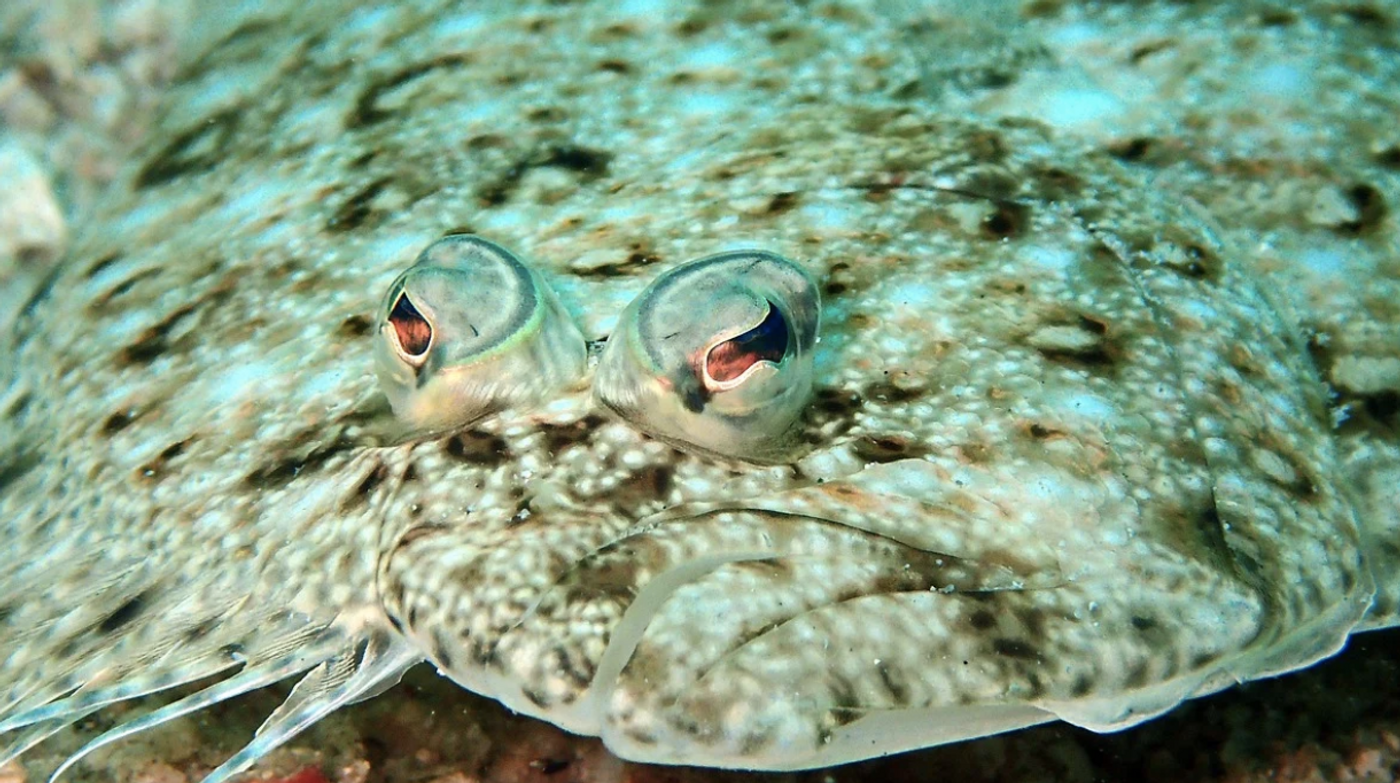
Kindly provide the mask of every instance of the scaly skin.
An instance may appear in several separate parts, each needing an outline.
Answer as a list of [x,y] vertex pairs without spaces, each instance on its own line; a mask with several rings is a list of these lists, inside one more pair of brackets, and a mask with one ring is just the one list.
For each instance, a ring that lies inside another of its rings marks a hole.
[[[0,436],[0,522],[18,565],[0,577],[0,738],[16,749],[108,702],[244,666],[232,684],[311,673],[267,735],[216,778],[268,751],[297,709],[331,710],[425,658],[465,686],[648,761],[780,769],[819,766],[1062,718],[1100,731],[1130,725],[1233,682],[1302,667],[1336,650],[1367,612],[1377,583],[1365,560],[1392,519],[1359,497],[1333,433],[1333,409],[1285,297],[1262,288],[1251,256],[1219,239],[1191,205],[1039,123],[933,111],[924,96],[882,97],[917,72],[908,60],[831,58],[834,48],[893,35],[876,13],[857,4],[819,20],[758,10],[729,23],[679,9],[672,23],[616,19],[599,10],[550,7],[512,17],[456,19],[431,2],[374,16],[325,3],[214,35],[174,88],[160,134],[17,320]],[[768,249],[798,263],[822,288],[822,323],[796,452],[769,466],[672,448],[596,402],[588,373],[576,384],[442,436],[402,438],[371,368],[381,293],[433,239],[469,230],[518,252],[552,287],[588,343],[608,340],[627,304],[664,271],[734,246]],[[716,40],[678,45],[686,15]],[[1368,620],[1392,622],[1393,601]]]

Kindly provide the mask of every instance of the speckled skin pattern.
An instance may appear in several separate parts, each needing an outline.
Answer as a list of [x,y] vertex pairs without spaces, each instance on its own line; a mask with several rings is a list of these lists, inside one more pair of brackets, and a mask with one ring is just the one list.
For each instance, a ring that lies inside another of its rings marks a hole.
[[[1186,166],[1151,184],[1132,165],[1154,147],[1103,145],[994,105],[944,112],[916,48],[881,48],[898,22],[863,4],[831,5],[820,15],[670,5],[648,16],[554,5],[494,19],[424,3],[371,13],[324,3],[198,32],[153,139],[15,322],[0,409],[0,524],[16,562],[0,579],[0,741],[21,747],[109,702],[220,672],[312,674],[293,707],[351,698],[425,657],[462,685],[647,761],[764,768],[814,767],[1062,718],[1100,731],[1129,725],[1239,680],[1287,671],[1334,652],[1358,623],[1393,624],[1396,608],[1395,448],[1385,409],[1389,341],[1357,336],[1390,328],[1380,311],[1357,326],[1316,303],[1315,288],[1260,283],[1272,255],[1245,244]],[[464,230],[490,236],[544,272],[590,342],[604,341],[620,311],[658,272],[730,247],[764,247],[801,263],[823,286],[815,398],[802,424],[807,451],[789,464],[760,467],[686,455],[604,414],[581,389],[433,440],[389,446],[387,404],[372,378],[370,332],[381,291],[435,237]],[[1378,243],[1365,258],[1395,259],[1384,195],[1351,186],[1309,218]]]

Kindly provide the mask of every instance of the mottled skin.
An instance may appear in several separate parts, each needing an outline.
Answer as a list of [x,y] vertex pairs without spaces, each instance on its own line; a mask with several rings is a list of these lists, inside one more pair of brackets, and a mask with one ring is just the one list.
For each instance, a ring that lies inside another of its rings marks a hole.
[[[887,36],[879,17],[852,6],[817,22],[753,10],[742,25],[705,21],[726,48],[696,62],[668,41],[666,25],[560,8],[467,24],[427,6],[368,20],[327,6],[233,29],[193,60],[172,96],[163,132],[18,319],[0,412],[0,526],[17,562],[0,580],[0,740],[16,750],[105,703],[226,670],[252,684],[313,670],[242,764],[267,749],[303,710],[326,710],[389,681],[423,657],[465,686],[604,742],[629,759],[765,768],[818,766],[1061,718],[1099,730],[1127,726],[1235,681],[1298,668],[1336,650],[1367,612],[1375,588],[1357,522],[1379,531],[1394,520],[1357,517],[1334,441],[1327,393],[1300,338],[1237,249],[1221,244],[1194,210],[1036,122],[943,117],[915,101],[874,98],[903,80],[908,63],[823,57],[838,44]],[[381,293],[430,241],[469,229],[518,252],[550,281],[588,341],[605,341],[628,302],[658,274],[684,261],[735,246],[768,248],[800,263],[822,285],[822,325],[799,457],[772,467],[695,455],[646,436],[596,405],[585,384],[532,407],[494,414],[453,435],[393,445],[391,412],[372,374],[372,327]],[[1393,623],[1393,602],[1368,620]],[[540,47],[545,31],[571,43]]]

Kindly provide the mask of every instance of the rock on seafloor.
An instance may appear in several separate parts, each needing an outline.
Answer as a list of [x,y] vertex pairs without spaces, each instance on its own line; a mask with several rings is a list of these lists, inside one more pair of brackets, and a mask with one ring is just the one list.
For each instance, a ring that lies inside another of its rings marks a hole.
[[[951,113],[1030,118],[1097,145],[1142,174],[1146,185],[1197,202],[1231,244],[1245,249],[1271,277],[1337,396],[1343,447],[1361,477],[1362,503],[1377,509],[1400,507],[1396,430],[1400,425],[1400,243],[1394,211],[1400,195],[1400,11],[1385,3],[1098,4],[1039,0],[1002,4],[968,26],[949,25],[952,4],[907,2],[859,7],[907,20],[906,37],[890,41],[891,51],[825,52],[824,67],[839,67],[840,58],[884,58],[921,63],[908,77],[870,86],[872,93],[933,102]],[[860,780],[1392,780],[1400,768],[1400,633],[1390,631],[1354,637],[1345,653],[1302,674],[1243,686],[1122,734],[1098,737],[1060,724],[826,771],[767,775],[634,765],[612,758],[596,740],[575,738],[470,694],[420,668],[394,691],[333,716],[264,761],[248,778],[282,780],[314,767],[331,781]],[[33,49],[0,60],[0,111],[14,150],[5,183],[28,182],[21,208],[0,200],[0,227],[17,218],[44,251],[38,255],[0,243],[0,272],[57,255],[127,151],[142,165],[142,117],[152,91],[131,87],[174,77],[164,5],[154,4],[20,3],[4,9],[5,39],[33,41]],[[68,774],[72,780],[194,781],[242,745],[282,696],[263,693],[128,741]],[[744,64],[722,62],[724,27],[755,23],[756,5],[723,4],[669,19],[678,45],[695,48],[695,78],[723,82]],[[223,18],[231,30],[250,30],[247,60],[204,65],[212,89],[239,90],[240,69],[255,74],[261,44],[276,36],[264,26],[245,28]],[[33,781],[78,741],[71,733],[19,765],[0,768],[0,783]],[[403,205],[389,188],[373,194],[347,217],[379,219]],[[599,71],[626,84],[632,61],[597,56]],[[121,707],[78,727],[86,735],[121,721]],[[552,76],[522,61],[516,91]],[[217,40],[211,21],[192,20],[195,40]],[[549,16],[548,5],[521,12],[522,25]],[[548,197],[549,173],[542,171],[528,185]],[[842,5],[813,3],[812,13],[841,13]],[[636,3],[638,24],[659,4]],[[32,270],[6,279],[36,281]]]

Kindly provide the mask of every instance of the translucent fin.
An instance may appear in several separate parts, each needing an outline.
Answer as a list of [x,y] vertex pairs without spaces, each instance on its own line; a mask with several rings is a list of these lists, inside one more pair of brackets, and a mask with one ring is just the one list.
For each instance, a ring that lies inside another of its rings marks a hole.
[[60,719],[72,722],[75,715],[85,715],[104,706],[166,690],[217,674],[237,665],[240,660],[227,654],[223,661],[202,659],[187,666],[169,671],[156,678],[146,678],[123,682],[104,688],[91,688],[86,686],[69,696],[16,714],[0,722],[0,734],[20,728]]
[[386,683],[396,682],[409,667],[422,660],[423,656],[399,636],[380,633],[372,636],[332,659],[323,662],[298,683],[286,700],[259,729],[254,740],[207,776],[202,783],[225,783],[267,754],[334,710],[368,695],[382,691]]
[[304,652],[264,665],[249,665],[237,674],[131,721],[121,724],[91,740],[63,762],[50,777],[51,783],[59,778],[64,772],[93,751],[180,717],[194,713],[218,703],[278,682],[324,662],[327,651],[319,648],[305,648]]

